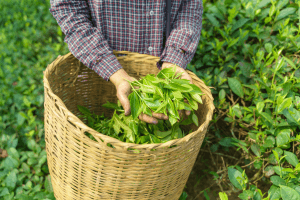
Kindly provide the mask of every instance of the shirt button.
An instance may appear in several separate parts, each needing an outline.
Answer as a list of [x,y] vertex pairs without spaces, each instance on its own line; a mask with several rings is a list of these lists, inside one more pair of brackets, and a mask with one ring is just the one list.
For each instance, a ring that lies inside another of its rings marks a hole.
[[149,47],[148,50],[151,51],[154,49],[151,47]]
[[151,15],[155,14],[154,13],[151,9],[150,14]]

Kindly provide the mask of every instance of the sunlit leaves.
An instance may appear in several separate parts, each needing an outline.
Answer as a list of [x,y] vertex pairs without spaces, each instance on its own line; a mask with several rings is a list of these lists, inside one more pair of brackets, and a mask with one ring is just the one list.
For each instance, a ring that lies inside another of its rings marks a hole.
[[[195,85],[189,83],[189,80],[181,79],[173,79],[181,77],[175,75],[175,68],[168,69],[161,70],[157,76],[150,74],[137,81],[130,82],[132,89],[132,93],[128,96],[130,103],[131,111],[131,115],[125,116],[124,110],[119,102],[117,104],[108,102],[103,105],[105,108],[114,109],[115,111],[111,119],[106,118],[103,116],[100,117],[93,114],[86,108],[78,105],[78,109],[85,115],[79,117],[90,119],[88,125],[101,133],[115,138],[125,142],[144,144],[147,143],[157,143],[166,142],[173,139],[181,138],[186,134],[180,129],[179,125],[188,125],[192,123],[198,126],[199,124],[198,118],[194,111],[198,109],[198,103],[202,103],[201,95],[203,94],[200,88]],[[142,113],[146,115],[153,116],[153,112],[158,113],[162,113],[168,116],[168,120],[158,120],[158,124],[148,124],[142,121],[138,118]],[[191,113],[185,121],[179,116],[179,110],[188,110],[192,111]],[[89,136],[93,140],[97,140],[90,136]],[[186,98],[188,103],[184,102]]]

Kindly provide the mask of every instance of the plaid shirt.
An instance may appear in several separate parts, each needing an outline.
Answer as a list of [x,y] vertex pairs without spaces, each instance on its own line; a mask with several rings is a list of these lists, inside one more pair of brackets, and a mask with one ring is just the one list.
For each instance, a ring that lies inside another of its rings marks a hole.
[[65,40],[71,53],[85,65],[106,80],[114,73],[122,67],[112,52],[112,50],[123,51],[129,51],[161,57],[156,66],[161,69],[162,62],[169,62],[177,65],[185,69],[193,57],[197,48],[199,42],[202,25],[202,19],[203,7],[202,0],[172,0],[171,9],[171,31],[164,48],[163,43],[166,27],[166,4],[165,0],[152,0],[147,1],[143,0],[50,0],[51,6],[50,11],[65,35]]

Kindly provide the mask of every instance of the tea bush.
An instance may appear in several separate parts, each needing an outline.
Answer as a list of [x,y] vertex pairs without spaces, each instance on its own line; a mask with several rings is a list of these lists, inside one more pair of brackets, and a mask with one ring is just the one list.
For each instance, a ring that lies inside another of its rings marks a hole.
[[43,124],[43,72],[48,64],[52,61],[60,54],[64,54],[68,52],[67,46],[64,44],[62,32],[48,10],[50,5],[48,1],[36,0],[12,0],[12,1],[0,1],[0,114],[0,199],[20,199],[24,200],[29,199],[54,199],[47,163],[45,147]]
[[[213,153],[219,149],[228,151],[228,147],[235,147],[242,152],[242,156],[247,168],[254,168],[258,171],[250,182],[245,173],[244,169],[237,165],[235,170],[233,166],[227,169],[229,179],[234,186],[243,191],[239,196],[242,199],[288,199],[300,199],[300,166],[299,161],[300,145],[300,89],[300,55],[298,55],[300,47],[300,1],[281,0],[277,1],[269,0],[256,1],[250,0],[221,0],[214,2],[206,2],[205,6],[202,36],[195,57],[188,67],[195,73],[207,84],[214,87],[215,105],[217,109],[213,122],[223,119],[230,125],[231,137],[223,137],[217,126],[212,126],[218,137],[217,141],[205,141],[213,144],[209,148]],[[265,196],[252,184],[262,179],[273,184]]]
[[[299,52],[300,46],[300,0],[222,0],[214,1],[203,0],[204,5],[203,26],[201,37],[196,54],[188,67],[208,85],[212,87],[215,100],[216,111],[210,127],[215,134],[213,140],[206,137],[203,145],[210,145],[210,152],[226,151],[233,147],[240,153],[239,162],[246,166],[235,165],[220,171],[211,172],[217,182],[226,176],[233,186],[241,191],[239,197],[243,199],[287,199],[291,200],[300,199],[300,166],[299,162],[300,126],[300,72],[299,68],[300,58]],[[57,56],[68,53],[67,45],[63,41],[64,35],[49,11],[49,1],[39,0],[0,1],[0,192],[0,199],[54,199],[46,157],[43,125],[43,71]],[[261,180],[273,184],[265,195],[254,184]],[[223,119],[230,127],[230,135],[224,134],[216,124]],[[249,169],[256,169],[256,175],[248,178],[245,172]],[[220,199],[226,199],[226,193],[220,193]],[[184,192],[180,199],[187,199],[188,194]]]

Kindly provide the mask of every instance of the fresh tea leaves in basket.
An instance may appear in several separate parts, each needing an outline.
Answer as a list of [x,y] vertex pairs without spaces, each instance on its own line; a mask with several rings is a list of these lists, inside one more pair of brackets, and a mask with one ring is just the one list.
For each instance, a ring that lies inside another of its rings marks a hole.
[[[118,100],[118,104],[108,102],[102,106],[110,109],[114,109],[114,113],[111,119],[105,118],[103,114],[100,116],[90,112],[87,108],[79,105],[77,107],[82,114],[79,117],[88,121],[88,126],[101,133],[120,140],[120,141],[139,144],[156,143],[163,143],[175,139],[181,138],[188,134],[183,132],[180,127],[180,125],[188,125],[193,123],[198,127],[198,119],[194,111],[198,109],[198,103],[202,103],[201,95],[203,94],[200,88],[193,84],[189,84],[189,80],[179,79],[181,77],[182,73],[175,75],[176,67],[161,70],[157,75],[149,74],[139,80],[130,82],[132,89],[132,93],[128,96],[131,108],[131,114],[125,117],[124,110]],[[149,124],[138,119],[138,116],[142,113],[152,116],[152,112],[158,113],[162,113],[168,116],[170,120],[158,120],[158,124]],[[178,110],[190,110],[191,114],[184,121],[183,117],[179,115]],[[189,102],[185,103],[185,98]],[[90,138],[95,140],[92,136]]]

